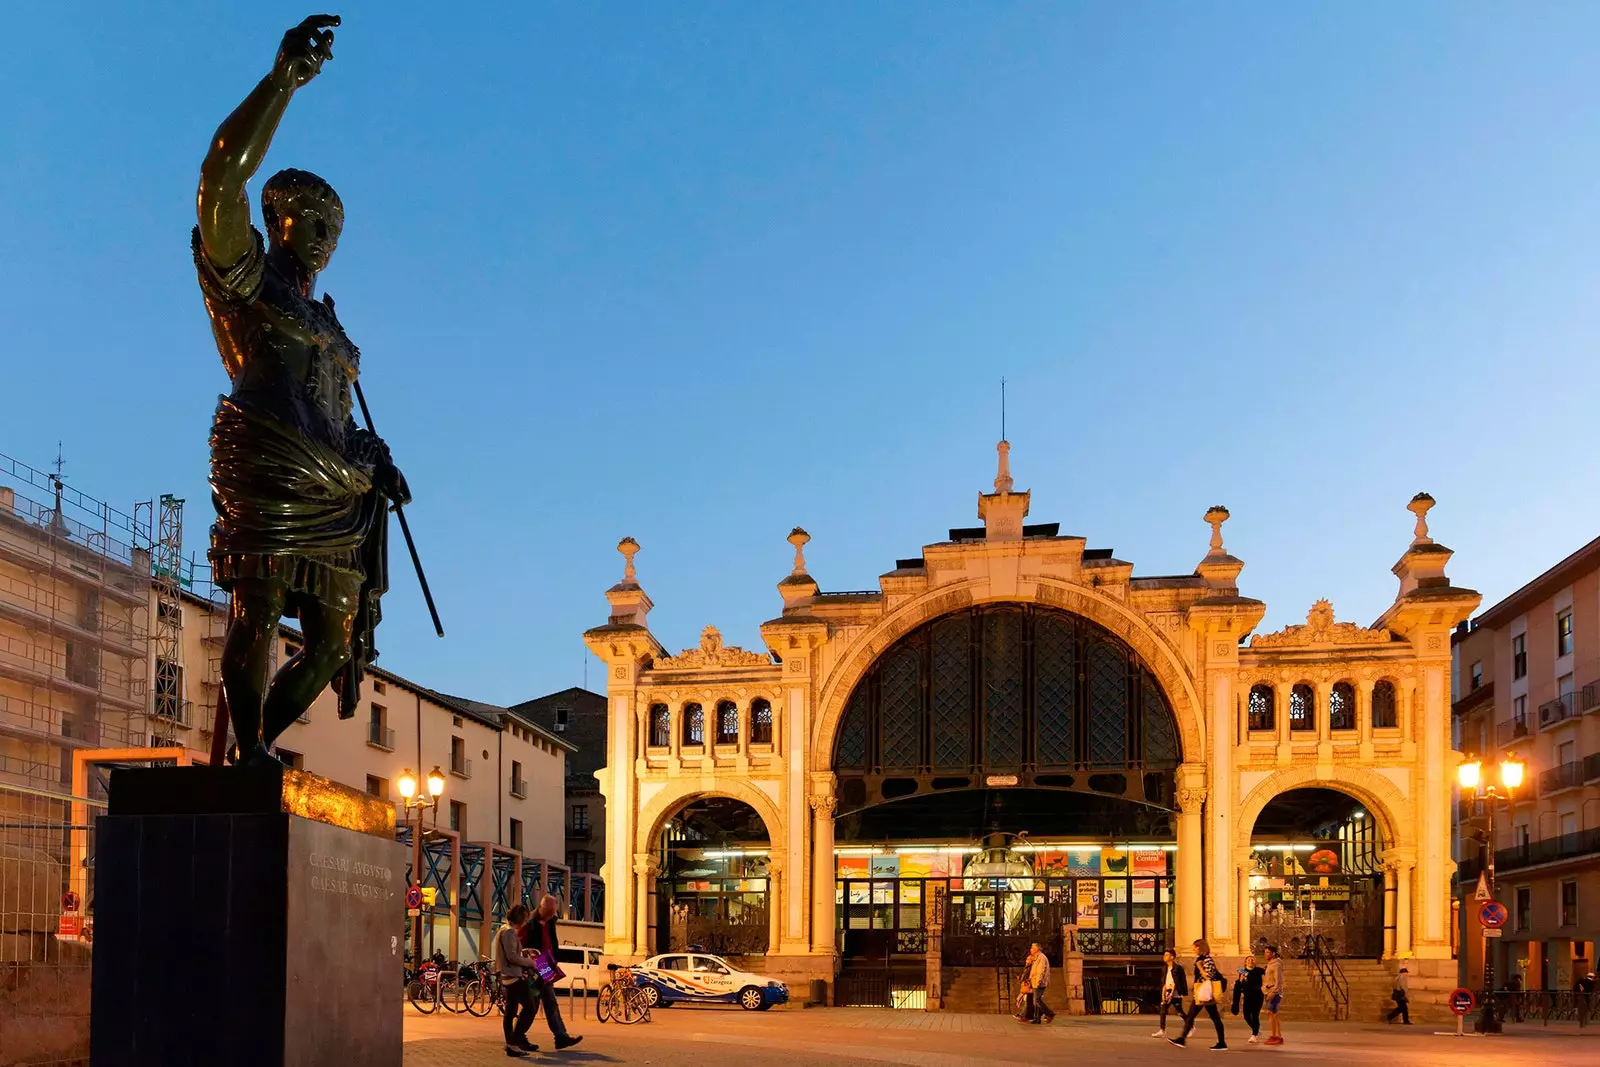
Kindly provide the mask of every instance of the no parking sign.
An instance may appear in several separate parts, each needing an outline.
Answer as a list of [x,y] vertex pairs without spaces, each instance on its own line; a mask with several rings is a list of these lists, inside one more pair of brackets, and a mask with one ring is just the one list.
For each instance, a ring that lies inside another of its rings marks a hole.
[[1474,994],[1471,990],[1464,988],[1457,988],[1449,995],[1449,1006],[1452,1013],[1459,1017],[1469,1014],[1476,1006],[1476,999]]
[[1507,908],[1497,900],[1486,900],[1480,905],[1479,912],[1480,924],[1489,929],[1498,929],[1504,926],[1508,918]]

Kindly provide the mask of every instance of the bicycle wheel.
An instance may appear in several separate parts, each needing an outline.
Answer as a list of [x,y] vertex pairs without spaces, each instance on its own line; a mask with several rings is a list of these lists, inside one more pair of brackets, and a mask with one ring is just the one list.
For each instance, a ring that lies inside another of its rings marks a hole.
[[608,984],[599,991],[596,1007],[596,1014],[599,1022],[604,1023],[610,1021],[614,1014],[616,990],[613,985]]
[[484,979],[476,979],[468,983],[463,992],[463,1001],[465,1009],[468,1013],[476,1017],[482,1017],[488,1015],[493,1005],[493,997],[492,990]]
[[437,1008],[436,986],[431,983],[426,983],[414,978],[407,986],[407,997],[412,1006],[422,1014],[432,1014]]
[[643,1021],[649,1017],[649,1005],[641,990],[633,987],[624,991],[622,998],[621,1009],[618,1021],[624,1024],[633,1024]]

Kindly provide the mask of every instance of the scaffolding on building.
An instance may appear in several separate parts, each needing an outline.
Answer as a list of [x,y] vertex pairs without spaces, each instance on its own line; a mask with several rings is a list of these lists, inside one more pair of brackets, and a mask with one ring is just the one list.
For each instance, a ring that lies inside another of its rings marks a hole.
[[152,562],[158,545],[181,536],[181,509],[175,531],[157,531],[153,504],[125,513],[68,485],[61,460],[47,473],[0,453],[0,781],[64,796],[71,790],[73,752],[80,749],[142,747],[149,745]]

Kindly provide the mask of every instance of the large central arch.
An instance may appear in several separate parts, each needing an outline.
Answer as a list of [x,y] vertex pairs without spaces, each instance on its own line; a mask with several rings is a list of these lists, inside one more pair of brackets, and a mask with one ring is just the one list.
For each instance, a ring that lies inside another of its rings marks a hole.
[[1142,615],[1115,599],[1083,586],[1039,577],[1030,587],[997,595],[987,577],[948,585],[916,597],[859,635],[845,652],[822,689],[811,734],[810,767],[814,774],[830,774],[839,732],[850,697],[887,650],[913,631],[947,614],[981,605],[1002,604],[1055,608],[1098,625],[1127,646],[1156,679],[1176,722],[1181,762],[1202,763],[1206,750],[1203,704],[1188,668],[1174,644],[1180,633],[1162,634]]
[[1155,674],[1126,642],[1092,620],[1052,607],[1001,602],[948,612],[910,631],[887,649],[853,689],[836,735],[832,762],[842,812],[921,793],[1005,784],[1109,794],[1169,808],[1175,806],[1173,773],[1181,760],[1176,721]]

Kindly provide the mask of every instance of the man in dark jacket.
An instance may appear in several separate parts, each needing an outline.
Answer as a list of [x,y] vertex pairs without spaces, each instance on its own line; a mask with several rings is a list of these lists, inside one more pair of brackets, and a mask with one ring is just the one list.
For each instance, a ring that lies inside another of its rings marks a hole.
[[[536,960],[544,956],[551,968],[556,966],[559,939],[557,919],[560,903],[555,896],[547,894],[541,900],[534,916],[522,929],[522,941],[526,950],[534,955]],[[560,1050],[574,1046],[582,1040],[581,1036],[572,1036],[568,1033],[558,1007],[553,982],[537,980],[538,1004],[543,1006],[547,1023],[555,1040],[555,1049]],[[534,1009],[536,1015],[538,1008],[537,1004]]]
[[1164,965],[1160,998],[1160,1020],[1158,1029],[1151,1036],[1165,1038],[1166,1021],[1169,1009],[1181,1018],[1183,1014],[1183,1000],[1187,992],[1187,979],[1184,969],[1178,962],[1174,951],[1169,949],[1164,952]]

